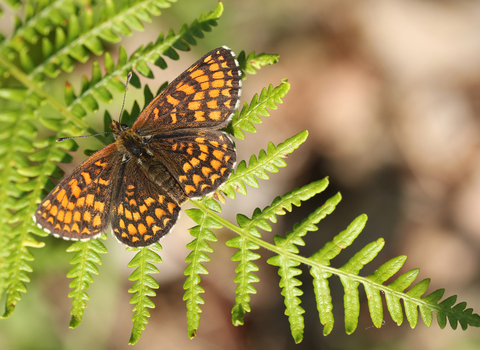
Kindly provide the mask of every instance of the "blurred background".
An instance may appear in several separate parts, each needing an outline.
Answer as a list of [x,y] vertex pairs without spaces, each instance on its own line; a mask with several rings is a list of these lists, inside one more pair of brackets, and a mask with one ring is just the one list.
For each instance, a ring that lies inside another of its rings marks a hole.
[[[366,228],[353,245],[331,262],[333,266],[340,267],[366,244],[381,237],[386,240],[385,249],[359,273],[365,276],[393,257],[404,254],[409,257],[400,273],[420,267],[418,280],[432,278],[427,294],[439,288],[446,288],[445,298],[455,294],[478,313],[480,309],[479,251],[480,241],[480,2],[464,0],[308,0],[286,1],[249,0],[237,1],[224,0],[225,12],[217,28],[189,52],[182,53],[179,61],[167,60],[169,70],[155,70],[155,80],[143,80],[155,91],[166,80],[170,81],[206,52],[220,45],[227,45],[239,54],[240,50],[280,54],[280,63],[262,69],[245,81],[242,100],[247,102],[269,84],[279,85],[282,78],[288,78],[291,88],[282,105],[259,125],[256,134],[246,134],[246,140],[237,140],[238,159],[247,159],[272,142],[277,144],[305,129],[309,130],[309,139],[287,159],[288,166],[266,181],[260,180],[260,189],[248,188],[248,197],[240,196],[224,205],[223,216],[233,221],[237,212],[250,216],[256,207],[264,208],[276,197],[325,176],[331,178],[328,190],[279,219],[272,232],[263,232],[263,238],[271,242],[275,234],[283,235],[339,190],[344,198],[335,212],[319,224],[319,230],[308,234],[301,254],[308,256],[323,246],[360,214],[365,213],[369,218]],[[234,327],[229,319],[235,296],[233,250],[223,245],[233,234],[227,231],[216,232],[219,241],[213,244],[212,261],[205,264],[210,273],[202,278],[205,302],[197,337],[189,341],[186,330],[186,307],[182,300],[186,250],[185,245],[193,239],[187,231],[194,223],[184,213],[173,232],[162,240],[160,273],[155,276],[160,285],[148,325],[135,349],[323,349],[479,349],[479,329],[440,329],[435,318],[430,329],[420,320],[415,330],[411,330],[406,320],[398,327],[385,310],[383,328],[372,327],[363,287],[359,286],[362,303],[358,328],[352,335],[346,336],[343,320],[343,290],[337,278],[330,278],[334,306],[335,326],[331,335],[323,337],[308,270],[304,267],[302,306],[305,310],[305,335],[302,344],[294,345],[278,283],[277,270],[265,262],[271,253],[260,250],[258,293],[251,298],[252,312],[246,315],[244,327]],[[34,256],[32,280],[13,316],[0,325],[0,349],[127,349],[132,323],[128,276],[133,272],[126,266],[132,256],[110,236],[106,244],[109,252],[88,292],[91,298],[81,325],[75,330],[68,329],[71,303],[66,275],[72,255],[64,252],[69,243],[48,237],[46,249],[32,250]],[[211,11],[218,5],[216,0],[180,0],[145,28],[121,42],[130,54],[142,43],[154,42],[161,31],[178,30],[183,22],[191,23],[202,11]],[[69,79],[78,90],[81,74],[91,75],[90,61],[51,86],[63,100],[64,81]],[[143,93],[131,87],[127,96],[127,110],[137,98],[143,106]],[[97,115],[90,115],[87,120],[94,128],[102,129],[102,108]],[[94,139],[78,141],[82,149],[100,147]],[[86,157],[78,151],[73,163],[64,169],[68,173]],[[110,51],[115,58],[119,47],[112,45]],[[115,103],[120,111],[122,98],[119,94]]]

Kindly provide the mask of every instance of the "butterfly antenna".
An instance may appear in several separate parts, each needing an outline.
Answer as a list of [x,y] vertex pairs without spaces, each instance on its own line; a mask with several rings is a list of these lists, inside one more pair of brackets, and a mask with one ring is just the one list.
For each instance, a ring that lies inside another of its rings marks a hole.
[[119,122],[121,125],[121,119],[123,112],[124,107],[126,98],[127,90],[129,83],[133,75],[132,71],[130,71],[127,76],[127,80],[125,85],[125,89],[123,101],[121,111],[119,117]]

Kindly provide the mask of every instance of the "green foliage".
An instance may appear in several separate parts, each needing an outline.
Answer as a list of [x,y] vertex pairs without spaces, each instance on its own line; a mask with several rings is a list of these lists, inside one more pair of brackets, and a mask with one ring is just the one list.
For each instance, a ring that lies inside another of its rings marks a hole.
[[[119,45],[116,62],[105,49],[105,44],[118,42],[125,36],[143,30],[143,24],[172,4],[173,0],[148,0],[79,2],[70,0],[50,0],[18,2],[10,0],[9,4],[15,11],[15,26],[12,37],[0,39],[0,93],[2,129],[0,133],[0,225],[0,290],[6,302],[3,318],[10,317],[27,289],[33,256],[29,249],[43,247],[44,243],[36,239],[47,235],[30,220],[38,203],[55,186],[51,178],[60,179],[63,173],[57,163],[70,163],[73,157],[67,152],[77,150],[78,146],[72,139],[56,144],[56,138],[94,132],[83,119],[87,114],[98,110],[113,100],[114,93],[124,92],[124,80],[129,70],[133,72],[131,86],[141,87],[139,75],[153,79],[153,67],[167,68],[165,57],[178,60],[179,52],[187,50],[214,27],[224,11],[222,2],[209,14],[202,14],[189,25],[160,34],[156,41],[140,47],[130,55]],[[457,327],[480,326],[480,317],[453,296],[441,301],[444,291],[437,290],[424,297],[429,284],[429,279],[413,284],[419,273],[417,269],[406,272],[387,285],[386,281],[393,277],[405,263],[406,257],[400,256],[385,263],[367,277],[359,276],[362,268],[376,257],[383,247],[384,239],[378,239],[361,249],[342,267],[331,267],[330,262],[355,240],[364,228],[367,218],[363,214],[310,257],[302,256],[299,247],[305,245],[304,235],[317,231],[319,222],[334,211],[341,199],[340,194],[333,196],[284,236],[275,235],[273,245],[262,238],[261,231],[271,232],[279,214],[283,215],[325,190],[329,179],[319,180],[278,197],[264,209],[256,208],[250,217],[238,213],[236,225],[220,217],[224,195],[233,200],[236,192],[247,195],[247,185],[256,188],[261,187],[257,179],[268,180],[269,176],[287,165],[285,159],[307,139],[308,131],[302,131],[275,146],[272,142],[247,160],[242,160],[225,184],[210,197],[190,201],[197,208],[186,210],[187,214],[197,224],[189,230],[194,239],[186,247],[192,251],[186,258],[184,302],[187,308],[188,336],[193,339],[199,328],[204,289],[201,285],[201,274],[208,274],[207,263],[213,250],[209,242],[218,241],[212,229],[228,228],[237,235],[225,243],[233,249],[232,261],[237,262],[235,300],[232,310],[232,323],[236,326],[243,324],[246,313],[251,311],[250,299],[257,292],[253,284],[259,282],[257,261],[263,248],[274,252],[268,263],[278,268],[279,282],[293,339],[297,343],[303,340],[304,322],[302,303],[301,263],[309,267],[320,322],[326,336],[334,327],[333,307],[329,282],[333,276],[339,277],[344,289],[345,328],[348,335],[357,328],[360,308],[359,285],[365,289],[370,315],[375,326],[381,327],[384,316],[382,293],[385,297],[388,312],[398,325],[403,324],[403,310],[412,329],[417,325],[419,311],[425,325],[431,326],[435,311],[439,327],[444,328],[448,320],[453,330]],[[126,250],[138,252],[127,266],[136,268],[128,279],[135,282],[128,292],[132,293],[133,323],[130,345],[138,342],[146,326],[158,284],[152,276],[159,271],[155,264],[161,263],[159,243],[146,248]],[[86,292],[102,261],[99,255],[108,252],[99,239],[74,243],[66,250],[75,253],[71,260],[73,267],[69,273],[72,303],[70,328],[80,325],[89,297]],[[277,86],[265,88],[235,114],[226,130],[239,140],[243,140],[246,132],[256,132],[255,125],[277,108],[291,87],[286,79]],[[48,83],[63,73],[73,72],[79,64],[93,59],[103,54],[103,62],[93,61],[91,78],[84,77],[78,89],[66,83],[63,103],[49,91]],[[251,53],[247,55],[242,51],[237,57],[245,79],[263,67],[278,62],[278,55]],[[142,109],[136,104],[123,115],[130,124]],[[149,87],[144,87],[145,105],[154,97]],[[111,123],[110,113],[105,110],[104,125]],[[99,135],[100,142],[107,143],[113,140]],[[43,135],[47,130],[51,136],[38,138],[39,130]]]

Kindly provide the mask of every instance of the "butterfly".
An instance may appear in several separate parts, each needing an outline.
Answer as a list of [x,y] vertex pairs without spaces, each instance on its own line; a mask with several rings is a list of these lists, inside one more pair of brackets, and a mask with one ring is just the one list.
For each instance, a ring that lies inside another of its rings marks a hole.
[[122,243],[132,247],[148,246],[156,242],[172,230],[178,218],[181,205],[189,199],[201,197],[214,191],[227,180],[236,162],[236,153],[233,141],[228,134],[220,130],[228,124],[238,106],[241,93],[241,71],[234,54],[228,47],[224,46],[213,50],[201,58],[174,80],[146,106],[130,128],[116,121],[110,125],[115,141],[92,155],[54,188],[37,208],[33,217],[38,227],[55,236],[70,240],[86,240],[94,238],[107,230],[110,222],[114,236]]

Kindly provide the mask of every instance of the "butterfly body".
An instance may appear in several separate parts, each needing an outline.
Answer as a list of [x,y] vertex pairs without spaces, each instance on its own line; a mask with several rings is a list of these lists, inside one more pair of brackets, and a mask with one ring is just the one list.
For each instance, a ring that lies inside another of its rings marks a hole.
[[232,51],[224,46],[208,53],[178,77],[145,108],[130,128],[115,121],[110,125],[115,141],[94,154],[52,190],[36,210],[34,219],[39,227],[52,234],[67,239],[92,239],[107,230],[109,222],[118,241],[132,247],[145,246],[155,243],[172,229],[178,218],[181,204],[191,198],[197,198],[216,190],[229,176],[237,159],[233,142],[225,132],[218,130],[228,124],[234,111],[238,107],[241,90],[241,73]]

